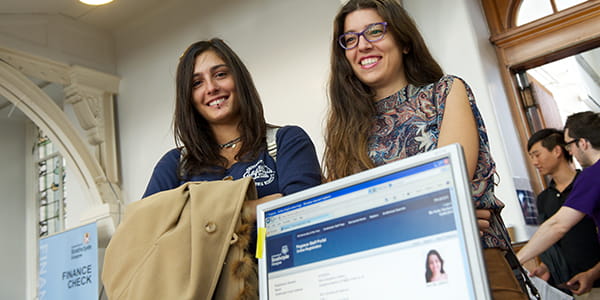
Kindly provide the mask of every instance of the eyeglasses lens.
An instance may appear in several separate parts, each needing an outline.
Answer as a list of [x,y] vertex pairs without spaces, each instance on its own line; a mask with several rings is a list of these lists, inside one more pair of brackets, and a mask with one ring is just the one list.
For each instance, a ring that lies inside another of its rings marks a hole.
[[364,33],[365,38],[369,41],[372,42],[376,41],[382,38],[385,32],[385,29],[383,24],[373,24],[375,25],[371,25],[369,28],[368,27]]
[[345,33],[347,34],[343,34],[340,38],[340,44],[341,44],[343,48],[350,49],[356,46],[359,37],[357,33]]
[[386,27],[386,23],[376,23],[370,25],[363,31],[359,33],[351,32],[346,33],[341,35],[339,39],[339,42],[342,47],[348,50],[353,48],[357,46],[359,41],[360,35],[362,35],[366,40],[370,42],[374,42],[382,39],[385,33]]

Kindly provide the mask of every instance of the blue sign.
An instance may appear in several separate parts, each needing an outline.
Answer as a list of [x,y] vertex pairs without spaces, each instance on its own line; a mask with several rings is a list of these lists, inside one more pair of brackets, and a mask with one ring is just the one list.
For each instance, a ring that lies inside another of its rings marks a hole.
[[94,299],[98,299],[99,278],[98,261],[98,240],[96,223],[92,223],[41,239],[39,243],[39,266],[38,299],[43,300]]

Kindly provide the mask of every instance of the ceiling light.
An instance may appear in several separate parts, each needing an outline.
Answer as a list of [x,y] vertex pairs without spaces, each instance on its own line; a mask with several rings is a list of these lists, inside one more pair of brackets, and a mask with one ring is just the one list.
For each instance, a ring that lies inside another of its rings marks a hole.
[[114,0],[78,0],[81,2],[85,4],[90,5],[97,6],[106,4],[111,2]]

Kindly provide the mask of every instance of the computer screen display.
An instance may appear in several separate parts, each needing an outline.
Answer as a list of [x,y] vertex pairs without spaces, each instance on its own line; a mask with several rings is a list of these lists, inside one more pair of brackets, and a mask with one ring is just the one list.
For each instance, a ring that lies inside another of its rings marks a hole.
[[463,225],[473,226],[471,217],[464,220],[457,201],[465,195],[463,186],[457,187],[457,172],[452,168],[453,163],[461,163],[461,157],[441,156],[434,159],[405,166],[388,167],[379,174],[375,171],[364,179],[359,176],[340,187],[335,187],[335,182],[329,183],[332,187],[309,197],[301,197],[283,205],[271,204],[271,208],[261,209],[260,225],[266,229],[264,256],[261,260],[261,299],[397,299],[406,297],[416,299],[470,299],[476,299],[476,279],[473,272],[473,259],[468,252],[469,243],[464,238],[473,234],[473,227],[466,233]]

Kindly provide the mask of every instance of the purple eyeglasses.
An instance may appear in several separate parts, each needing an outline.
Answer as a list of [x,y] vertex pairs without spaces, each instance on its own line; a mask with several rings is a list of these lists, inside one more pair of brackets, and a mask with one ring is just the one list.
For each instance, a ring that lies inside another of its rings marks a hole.
[[353,49],[358,45],[361,34],[367,41],[372,42],[378,41],[382,39],[385,35],[387,26],[387,22],[380,22],[378,23],[369,24],[363,31],[358,33],[354,32],[348,32],[343,34],[339,36],[338,41],[341,47],[347,50]]

